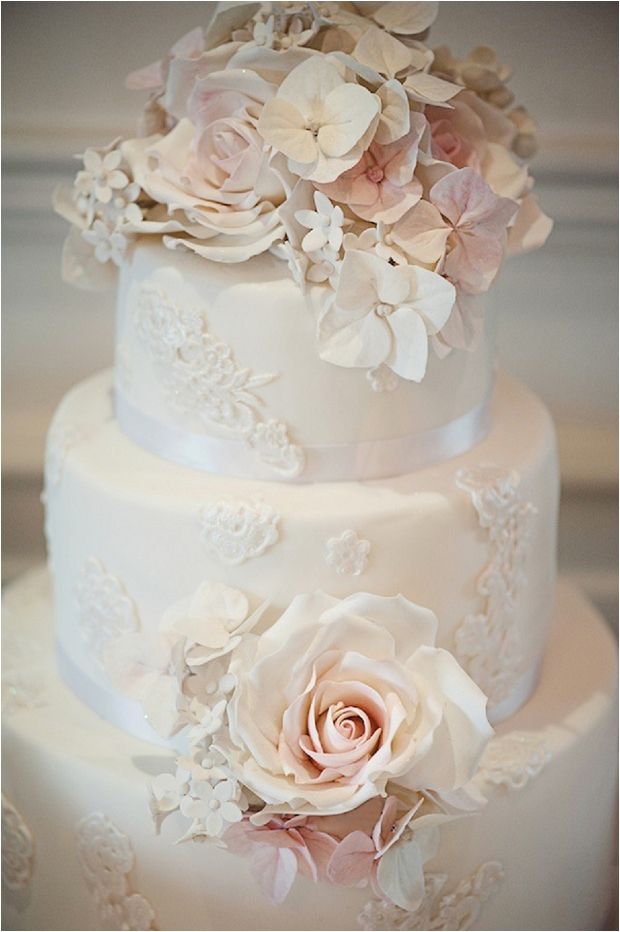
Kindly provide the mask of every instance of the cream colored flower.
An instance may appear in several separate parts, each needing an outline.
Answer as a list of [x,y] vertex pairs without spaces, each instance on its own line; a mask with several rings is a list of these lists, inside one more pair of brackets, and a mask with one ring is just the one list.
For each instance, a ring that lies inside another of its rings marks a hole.
[[429,336],[438,332],[448,320],[454,303],[455,293],[453,285],[439,275],[426,269],[407,265],[394,266],[371,252],[351,250],[345,256],[334,301],[321,318],[319,325],[319,353],[322,359],[344,367],[374,368],[383,363],[402,378],[420,382],[426,372]]
[[315,210],[300,210],[296,212],[295,217],[298,222],[310,231],[303,238],[301,245],[304,252],[311,253],[327,247],[334,252],[338,251],[342,244],[344,215],[342,209],[331,202],[327,196],[319,191],[315,191],[314,196]]
[[258,123],[258,130],[268,144],[287,157],[290,171],[300,177],[319,182],[330,182],[356,163],[372,138],[379,118],[380,102],[377,97],[359,85],[346,82],[336,64],[324,58],[313,57],[297,67],[287,76],[278,90],[276,97],[266,102]]
[[321,593],[297,596],[277,622],[260,638],[249,641],[233,654],[231,667],[238,684],[227,710],[232,744],[230,764],[238,780],[268,804],[265,812],[293,812],[318,815],[344,813],[385,792],[388,784],[412,791],[426,789],[436,794],[450,793],[469,782],[492,731],[485,716],[486,698],[449,653],[434,646],[438,621],[431,612],[399,596],[388,598],[359,593],[341,601]]
[[239,591],[218,583],[206,582],[201,584],[192,597],[181,601],[166,611],[162,624],[163,630],[171,635],[186,639],[185,660],[190,667],[196,667],[229,653],[240,643],[242,635],[251,629],[257,619],[254,615],[249,617],[248,599]]

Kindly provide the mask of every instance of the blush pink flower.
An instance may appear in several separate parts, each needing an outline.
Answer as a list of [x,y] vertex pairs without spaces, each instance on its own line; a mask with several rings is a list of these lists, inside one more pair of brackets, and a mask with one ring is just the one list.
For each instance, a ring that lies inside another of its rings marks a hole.
[[419,143],[427,125],[425,117],[421,114],[411,113],[411,129],[404,137],[387,145],[372,144],[362,157],[356,166],[339,176],[334,182],[316,186],[333,200],[348,205],[357,216],[368,221],[394,223],[421,199],[423,187],[414,174],[417,162]]
[[287,817],[276,816],[264,825],[255,825],[247,817],[230,827],[224,837],[227,847],[232,853],[248,858],[253,875],[263,891],[276,905],[280,905],[288,894],[298,873],[315,881],[327,879],[327,866],[339,842],[329,834],[309,824],[309,820],[305,816]]
[[519,206],[513,199],[497,197],[479,174],[469,167],[447,173],[431,188],[428,201],[422,201],[411,209],[394,227],[391,233],[393,240],[415,262],[432,263],[445,276],[469,293],[476,294],[487,290],[495,277],[504,256],[507,228]]
[[486,699],[449,653],[433,646],[438,622],[431,612],[401,597],[387,598],[361,593],[340,601],[321,593],[297,596],[264,638],[244,641],[234,653],[230,672],[237,677],[237,686],[228,707],[231,744],[229,765],[238,780],[267,804],[265,813],[315,816],[344,814],[375,797],[384,796],[387,783],[415,792],[425,789],[451,792],[469,782],[490,733],[485,712]]

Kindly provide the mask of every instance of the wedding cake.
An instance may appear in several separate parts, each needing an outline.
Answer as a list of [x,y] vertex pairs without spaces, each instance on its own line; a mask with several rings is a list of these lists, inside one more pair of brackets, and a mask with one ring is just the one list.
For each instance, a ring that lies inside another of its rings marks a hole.
[[553,427],[543,404],[518,381],[494,370],[493,313],[483,300],[505,256],[541,246],[552,227],[534,197],[526,161],[535,150],[535,123],[508,88],[509,68],[484,45],[460,59],[428,38],[437,3],[292,3],[221,5],[209,23],[179,40],[161,60],[130,75],[128,85],[150,92],[138,136],[85,152],[74,185],[56,193],[56,209],[72,223],[63,258],[64,278],[86,288],[118,287],[115,366],[74,388],[61,403],[49,432],[44,481],[50,571],[34,571],[9,589],[5,605],[3,860],[6,929],[596,929],[610,907],[612,801],[614,792],[614,646],[604,623],[575,590],[555,580],[558,479]]

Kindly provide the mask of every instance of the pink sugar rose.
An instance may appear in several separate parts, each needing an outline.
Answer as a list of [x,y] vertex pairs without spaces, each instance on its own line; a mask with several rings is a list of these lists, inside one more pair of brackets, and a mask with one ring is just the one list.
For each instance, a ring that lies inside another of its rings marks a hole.
[[391,232],[392,238],[414,262],[433,263],[442,274],[469,293],[476,294],[486,291],[495,277],[504,255],[507,228],[518,209],[518,204],[511,199],[498,197],[476,171],[469,167],[447,173],[430,189],[429,198],[416,205],[396,224]]
[[419,201],[422,195],[422,185],[414,174],[417,162],[419,144],[427,125],[425,117],[421,114],[410,113],[411,129],[404,137],[387,145],[371,144],[356,166],[340,175],[333,183],[316,185],[319,189],[334,201],[348,205],[356,215],[367,221],[393,223]]
[[271,87],[257,77],[251,83],[232,70],[227,81],[216,76],[204,78],[196,83],[188,102],[188,114],[195,128],[195,137],[187,167],[188,178],[195,194],[212,202],[251,208],[261,199],[276,205],[283,201],[284,193],[281,182],[269,166],[262,138],[255,127],[264,101],[270,96]]
[[264,637],[243,642],[233,655],[231,670],[238,684],[228,707],[231,747],[230,765],[237,779],[266,803],[265,814],[336,815],[355,809],[372,798],[384,796],[387,782],[413,792],[424,789],[451,793],[469,781],[491,733],[485,714],[486,699],[449,653],[434,646],[438,621],[430,611],[399,596],[390,598],[361,593],[340,601],[322,593],[297,596]]

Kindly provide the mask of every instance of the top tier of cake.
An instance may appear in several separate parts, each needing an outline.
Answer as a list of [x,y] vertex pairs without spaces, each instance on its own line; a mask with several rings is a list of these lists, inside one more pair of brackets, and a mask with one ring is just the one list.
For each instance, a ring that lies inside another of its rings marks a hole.
[[330,480],[376,478],[402,473],[465,451],[487,432],[486,405],[492,385],[493,363],[489,326],[473,351],[453,351],[442,359],[431,349],[426,375],[420,383],[399,379],[386,366],[368,369],[342,367],[320,359],[316,331],[322,309],[318,289],[302,293],[283,261],[267,253],[240,264],[213,263],[141,238],[121,271],[118,306],[115,389],[118,418],[125,432],[139,444],[171,459],[215,472],[264,479]]

